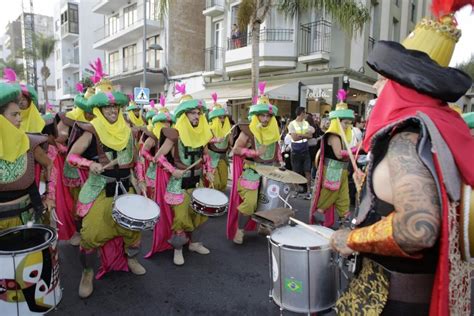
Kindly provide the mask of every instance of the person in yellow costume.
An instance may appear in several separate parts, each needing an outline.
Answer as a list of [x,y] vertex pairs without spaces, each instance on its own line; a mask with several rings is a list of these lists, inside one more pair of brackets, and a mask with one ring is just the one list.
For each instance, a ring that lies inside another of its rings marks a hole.
[[278,112],[278,108],[270,103],[268,97],[264,95],[265,83],[259,83],[260,96],[255,104],[251,106],[249,112],[250,124],[238,124],[241,131],[233,147],[233,177],[227,225],[227,238],[232,240],[237,244],[242,244],[244,237],[244,230],[254,228],[247,225],[253,225],[249,218],[257,209],[260,176],[255,169],[257,164],[270,165],[278,164],[283,167],[284,164],[279,145],[280,135],[278,124],[275,118]]
[[142,116],[142,111],[138,105],[132,100],[131,99],[128,106],[126,109],[128,122],[130,123],[131,127],[141,127],[145,126],[145,123]]
[[44,204],[49,208],[54,206],[54,201],[48,193],[42,202],[35,180],[35,163],[41,164],[46,171],[44,177],[46,182],[49,182],[52,162],[40,145],[47,142],[47,136],[27,134],[20,128],[21,122],[21,111],[18,104],[18,99],[21,93],[20,85],[0,83],[0,230],[26,224],[30,221],[40,223],[45,209]]
[[[311,222],[315,222],[315,211],[325,215],[324,225],[330,227],[334,225],[335,220],[334,215],[335,210],[340,217],[347,215],[349,211],[350,204],[348,180],[348,160],[349,156],[347,150],[351,150],[351,148],[345,148],[344,144],[348,142],[352,139],[352,132],[351,123],[354,119],[354,112],[350,110],[345,102],[346,92],[341,89],[338,93],[338,98],[339,102],[336,106],[336,110],[330,112],[329,117],[331,121],[330,126],[322,138],[319,155],[317,155],[315,163],[318,167],[311,210]],[[345,141],[341,137],[345,137]]]
[[[141,233],[124,228],[115,222],[112,216],[113,201],[117,194],[124,194],[133,190],[131,178],[135,172],[139,188],[143,193],[147,189],[144,180],[134,169],[137,157],[131,130],[127,124],[121,112],[120,108],[129,102],[127,96],[112,89],[111,82],[106,79],[101,80],[96,86],[96,94],[88,99],[88,105],[92,107],[95,117],[90,124],[79,124],[84,132],[75,142],[72,146],[66,160],[73,166],[90,171],[89,175],[79,194],[79,199],[77,205],[77,212],[82,218],[81,241],[81,262],[83,266],[83,271],[79,289],[79,297],[88,298],[93,293],[93,259],[95,249],[102,247],[117,237],[123,237],[123,249],[116,249],[121,252],[113,256],[113,261],[125,261],[131,271],[134,275],[144,275],[146,271],[136,258],[140,248]],[[107,258],[102,256],[102,266]]]
[[21,123],[20,128],[24,131],[30,133],[41,133],[45,126],[45,122],[37,108],[38,104],[38,98],[37,93],[32,86],[18,82],[17,74],[13,70],[9,68],[4,68],[4,80],[11,84],[16,84],[18,88],[21,92],[18,98],[18,106],[20,107]]
[[227,156],[230,145],[230,134],[231,126],[228,115],[222,105],[217,103],[217,94],[213,92],[212,96],[214,103],[212,111],[209,112],[210,127],[213,134],[213,137],[209,143],[209,154],[211,158],[212,167],[215,169],[214,176],[214,182],[212,185],[214,189],[224,192],[227,186],[228,172],[228,160]]
[[168,241],[174,248],[173,261],[175,265],[184,265],[184,260],[182,247],[189,242],[188,235],[193,234],[192,242],[189,243],[189,250],[204,255],[211,253],[203,244],[197,241],[196,229],[207,220],[206,216],[197,213],[191,208],[190,197],[193,191],[201,181],[204,175],[209,182],[213,182],[212,176],[213,172],[208,154],[207,146],[213,135],[205,116],[206,106],[204,100],[194,99],[186,93],[185,86],[177,84],[176,88],[183,95],[175,112],[176,120],[175,128],[163,128],[161,132],[163,140],[156,155],[157,161],[163,169],[171,175],[166,188],[165,201],[172,206],[174,217],[172,221],[172,236]]

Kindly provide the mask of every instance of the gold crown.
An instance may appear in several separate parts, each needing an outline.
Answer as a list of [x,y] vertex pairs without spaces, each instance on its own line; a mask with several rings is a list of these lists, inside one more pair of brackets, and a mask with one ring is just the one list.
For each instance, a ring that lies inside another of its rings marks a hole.
[[448,103],[449,107],[456,112],[461,115],[463,114],[462,108],[458,105],[455,103]]
[[425,18],[417,24],[414,31],[409,34],[402,44],[407,49],[416,50],[424,52],[429,55],[430,58],[435,61],[441,66],[446,67],[448,66],[454,51],[455,46],[461,35],[461,30],[457,29],[455,20],[453,15],[446,15],[441,17],[438,22]]
[[160,106],[158,109],[158,112],[162,112],[165,113],[169,112],[169,109],[168,108],[164,106]]
[[257,104],[265,104],[269,105],[271,104],[269,98],[265,95],[261,95],[258,99]]
[[191,100],[193,99],[191,95],[187,94],[185,95],[184,95],[180,98],[179,103],[181,103],[185,101]]
[[335,110],[348,110],[348,104],[344,102],[340,102],[336,104],[336,106]]
[[88,87],[90,88],[87,88],[85,95],[84,93],[84,98],[87,99],[88,99],[93,95],[95,94],[95,89],[92,87]]
[[113,90],[112,82],[109,79],[103,78],[95,85],[95,93],[104,92],[104,93],[108,92],[112,92]]
[[212,111],[213,110],[223,109],[223,106],[222,105],[218,103],[214,103]]

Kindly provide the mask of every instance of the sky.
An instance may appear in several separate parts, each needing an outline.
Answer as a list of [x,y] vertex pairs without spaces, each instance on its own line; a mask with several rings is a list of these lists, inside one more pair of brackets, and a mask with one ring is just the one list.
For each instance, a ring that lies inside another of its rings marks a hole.
[[[468,6],[458,12],[456,16],[458,24],[462,31],[463,35],[457,44],[452,58],[450,66],[454,66],[462,62],[469,60],[474,53],[474,14],[471,14],[472,9]],[[5,0],[1,0],[2,6],[2,10],[0,10],[0,35],[5,34],[5,27],[8,22],[17,18],[22,10],[22,1],[24,1],[25,11],[29,12],[29,6],[30,0]],[[54,12],[54,7],[59,0],[34,0],[34,13],[53,16]]]

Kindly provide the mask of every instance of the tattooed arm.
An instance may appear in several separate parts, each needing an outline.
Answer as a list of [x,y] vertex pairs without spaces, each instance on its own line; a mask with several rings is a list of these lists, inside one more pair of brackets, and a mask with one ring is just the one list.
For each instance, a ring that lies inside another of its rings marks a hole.
[[389,173],[391,191],[389,195],[394,197],[386,200],[394,205],[394,212],[372,225],[351,231],[343,230],[338,231],[331,236],[331,246],[343,255],[348,255],[355,251],[391,256],[406,257],[424,249],[432,247],[438,238],[440,229],[440,204],[434,179],[419,158],[416,149],[419,134],[408,132],[403,132],[396,135],[391,139],[386,157],[382,161],[378,166],[382,166],[386,162],[386,167],[383,171]]
[[441,218],[440,213],[441,208],[435,182],[428,170],[423,164],[419,158],[416,150],[416,146],[418,139],[418,134],[409,132],[403,132],[394,136],[390,142],[387,156],[393,196],[393,204],[395,208],[395,213],[393,221],[393,236],[398,245],[406,252],[411,253],[432,247],[435,243],[439,235]]

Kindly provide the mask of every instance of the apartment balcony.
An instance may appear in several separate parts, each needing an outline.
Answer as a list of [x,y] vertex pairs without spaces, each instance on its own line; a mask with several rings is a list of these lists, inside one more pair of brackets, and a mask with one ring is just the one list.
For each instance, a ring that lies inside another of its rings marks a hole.
[[205,70],[203,74],[204,77],[215,77],[222,76],[224,68],[224,57],[225,51],[222,47],[213,46],[205,49]]
[[310,64],[325,63],[329,62],[331,46],[331,22],[324,20],[317,21],[306,24],[300,26],[301,38],[299,49],[298,61],[302,63]]
[[62,63],[62,68],[63,70],[67,70],[69,69],[74,70],[79,68],[79,56],[77,55],[69,56],[63,56]]
[[115,11],[116,12],[122,7],[123,7],[130,3],[130,0],[98,0],[94,5],[92,8],[92,12],[100,14],[105,14],[103,15],[109,14]]
[[373,37],[369,36],[368,41],[368,51],[369,53],[372,52],[373,49],[375,45],[375,39]]
[[[109,77],[115,84],[125,86],[132,86],[136,87],[140,86],[140,81],[143,77],[144,68],[143,65],[143,53],[141,52],[133,55],[106,63],[104,68]],[[146,57],[147,86],[155,86],[164,84],[165,77],[163,73],[163,70],[160,65],[160,60],[156,52],[157,51],[150,50]]]
[[65,22],[65,23],[61,25],[61,39],[64,40],[74,40],[78,39],[79,35],[79,27],[78,23],[69,22]]
[[[128,15],[129,16],[119,15],[116,20],[106,24],[97,30],[95,32],[95,38],[93,46],[94,49],[105,50],[112,50],[116,48],[121,47],[123,43],[134,42],[143,37],[143,30],[145,19],[143,19],[143,8],[138,7],[137,10],[136,19]],[[147,30],[147,34],[152,34],[161,30],[161,26],[158,20],[157,14],[149,15],[146,20]]]
[[[264,29],[260,31],[260,38],[259,49],[260,55],[259,66],[261,72],[295,68],[297,57],[296,43],[293,29]],[[242,36],[235,38],[229,38],[225,58],[225,70],[227,74],[234,75],[247,74],[251,72],[252,49],[251,44],[251,34],[244,33]]]
[[206,0],[206,5],[204,11],[203,9],[203,14],[204,16],[215,17],[223,14],[224,12],[224,0]]

